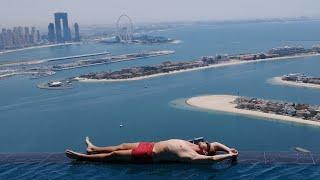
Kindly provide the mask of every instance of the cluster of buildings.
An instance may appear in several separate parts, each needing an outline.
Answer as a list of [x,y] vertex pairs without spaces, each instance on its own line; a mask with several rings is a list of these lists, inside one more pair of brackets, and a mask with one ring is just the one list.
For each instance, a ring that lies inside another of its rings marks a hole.
[[283,47],[277,48],[273,48],[267,52],[265,53],[247,54],[243,54],[231,57],[229,58],[242,60],[246,61],[255,60],[272,58],[290,56],[302,54],[313,53],[320,53],[320,46],[314,46],[310,49],[306,49],[300,46],[295,47],[285,46]]
[[276,54],[280,56],[285,56],[304,53],[308,53],[312,52],[312,49],[306,49],[301,46],[293,47],[287,46],[283,46],[285,47],[278,48],[274,48],[268,51],[269,54]]
[[48,28],[48,34],[47,38],[49,42],[54,43],[61,43],[74,41],[77,42],[81,40],[80,38],[80,34],[79,27],[78,23],[75,23],[73,27],[74,27],[74,36],[72,37],[71,29],[70,29],[68,21],[68,14],[63,12],[59,12],[54,14],[54,18],[55,22],[53,23],[49,23]]
[[320,53],[320,46],[318,43],[317,45],[313,45],[311,49],[313,52]]
[[318,106],[310,105],[306,104],[292,103],[277,101],[273,101],[254,98],[244,97],[239,97],[235,99],[234,103],[236,104],[236,108],[263,112],[265,113],[269,113],[281,115],[294,117],[315,121],[320,121],[320,107]]
[[285,81],[289,81],[301,83],[307,83],[320,85],[320,77],[315,77],[307,76],[303,74],[299,73],[294,73],[292,74],[288,74],[281,77],[281,79]]
[[[161,36],[154,36],[146,35],[143,35],[139,36],[132,36],[132,37],[129,42],[131,43],[142,44],[154,44],[167,43],[171,43],[175,41],[175,40]],[[99,42],[109,44],[120,43],[129,43],[125,41],[122,41],[120,36],[115,36],[114,39],[104,39]]]
[[143,44],[148,44],[165,43],[170,43],[175,41],[172,39],[161,36],[154,36],[146,35],[142,35],[140,36],[136,36],[138,37],[133,36],[132,42],[134,43]]
[[144,76],[163,73],[168,73],[170,72],[184,70],[196,68],[203,67],[224,62],[229,60],[228,56],[223,56],[220,55],[216,56],[205,56],[199,59],[200,60],[185,62],[174,62],[168,61],[161,63],[163,64],[152,66],[145,66],[129,68],[122,69],[118,71],[110,72],[93,73],[82,75],[81,74],[80,78],[95,79],[127,79]]
[[14,27],[13,29],[3,28],[0,33],[0,50],[15,49],[33,46],[51,43],[77,42],[81,40],[79,27],[78,23],[74,23],[74,32],[69,28],[68,19],[68,14],[59,12],[54,14],[55,22],[48,25],[48,35],[41,35],[39,30],[36,29],[36,27],[21,27],[23,26]]
[[0,50],[5,49],[11,49],[27,47],[39,44],[41,42],[41,38],[40,31],[38,30],[34,27],[24,27],[20,26],[18,27],[14,27],[13,29],[9,29],[3,28],[0,33]]
[[256,60],[263,59],[272,58],[279,57],[279,55],[277,54],[260,53],[255,54],[243,54],[236,57],[234,58],[237,59],[245,61]]
[[[166,73],[174,71],[184,70],[196,68],[203,67],[215,64],[223,63],[228,62],[232,60],[243,61],[250,61],[280,57],[292,56],[297,55],[304,55],[309,53],[311,54],[320,52],[320,47],[314,47],[310,49],[306,49],[302,47],[292,47],[287,46],[279,48],[274,48],[265,53],[250,54],[230,55],[232,56],[227,55],[207,56],[202,57],[198,60],[194,61],[180,62],[176,62],[176,63],[168,61],[163,63],[159,65],[151,66],[146,66],[130,68],[123,69],[118,71],[110,72],[93,73],[79,76],[83,78],[94,79],[125,79],[156,74],[162,73]],[[314,78],[310,79],[310,77],[307,81],[314,82],[319,80]]]

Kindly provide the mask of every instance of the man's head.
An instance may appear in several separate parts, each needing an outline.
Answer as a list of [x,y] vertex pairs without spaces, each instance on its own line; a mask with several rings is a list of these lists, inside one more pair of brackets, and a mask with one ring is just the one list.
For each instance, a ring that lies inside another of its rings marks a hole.
[[199,142],[198,145],[201,151],[204,155],[206,155],[210,156],[215,154],[215,149],[213,145],[213,143],[210,143],[206,141],[204,142]]

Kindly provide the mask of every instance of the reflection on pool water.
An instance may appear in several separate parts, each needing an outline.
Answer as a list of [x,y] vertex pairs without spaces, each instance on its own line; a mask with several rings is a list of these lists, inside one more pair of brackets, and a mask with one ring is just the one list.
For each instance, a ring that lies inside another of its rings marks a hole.
[[320,153],[277,152],[240,152],[237,162],[229,160],[210,165],[166,163],[162,164],[112,164],[94,163],[71,161],[65,157],[63,153],[46,153],[6,154],[0,154],[0,179],[92,179],[133,179],[137,178],[142,179],[271,179],[269,178],[278,179],[288,178],[291,179],[316,179],[320,178]]
[[139,165],[132,164],[128,165],[118,164],[66,163],[46,163],[42,164],[34,163],[18,163],[14,164],[0,164],[0,179],[72,179],[133,179],[137,178],[142,179],[271,179],[269,178],[278,179],[286,178],[291,179],[320,179],[320,166],[306,165],[266,165],[257,163],[255,164],[244,164],[231,166],[211,165],[213,166],[205,165],[170,164],[148,165]]

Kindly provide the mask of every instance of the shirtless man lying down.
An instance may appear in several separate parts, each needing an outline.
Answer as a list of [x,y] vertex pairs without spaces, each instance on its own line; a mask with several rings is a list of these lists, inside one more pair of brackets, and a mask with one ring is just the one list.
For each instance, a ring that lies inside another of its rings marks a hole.
[[[123,162],[146,163],[172,162],[191,163],[213,163],[227,159],[236,158],[239,152],[236,149],[230,148],[220,143],[216,142],[211,143],[205,142],[200,142],[196,144],[183,140],[179,139],[172,139],[163,141],[155,142],[148,142],[126,143],[121,144],[116,146],[100,147],[93,145],[90,141],[88,137],[86,137],[87,150],[87,154],[84,154],[68,150],[65,151],[67,157],[72,159],[86,161],[109,162]],[[218,150],[224,152],[223,154],[217,154]]]

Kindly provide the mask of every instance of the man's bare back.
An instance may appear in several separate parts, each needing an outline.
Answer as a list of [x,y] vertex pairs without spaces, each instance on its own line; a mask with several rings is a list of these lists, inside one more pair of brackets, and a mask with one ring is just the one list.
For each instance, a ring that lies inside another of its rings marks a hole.
[[[212,163],[226,159],[231,158],[237,157],[238,153],[235,149],[229,148],[226,146],[217,142],[212,143],[202,142],[197,143],[199,144],[194,144],[184,140],[178,139],[172,139],[155,143],[151,142],[129,143],[125,143],[117,146],[99,147],[95,146],[90,142],[89,138],[86,138],[87,150],[87,154],[83,154],[68,150],[66,150],[66,155],[70,158],[79,160],[92,161],[102,161],[141,162],[154,162],[154,163],[171,161],[172,162],[197,163]],[[225,152],[223,154],[215,154],[219,151]]]

